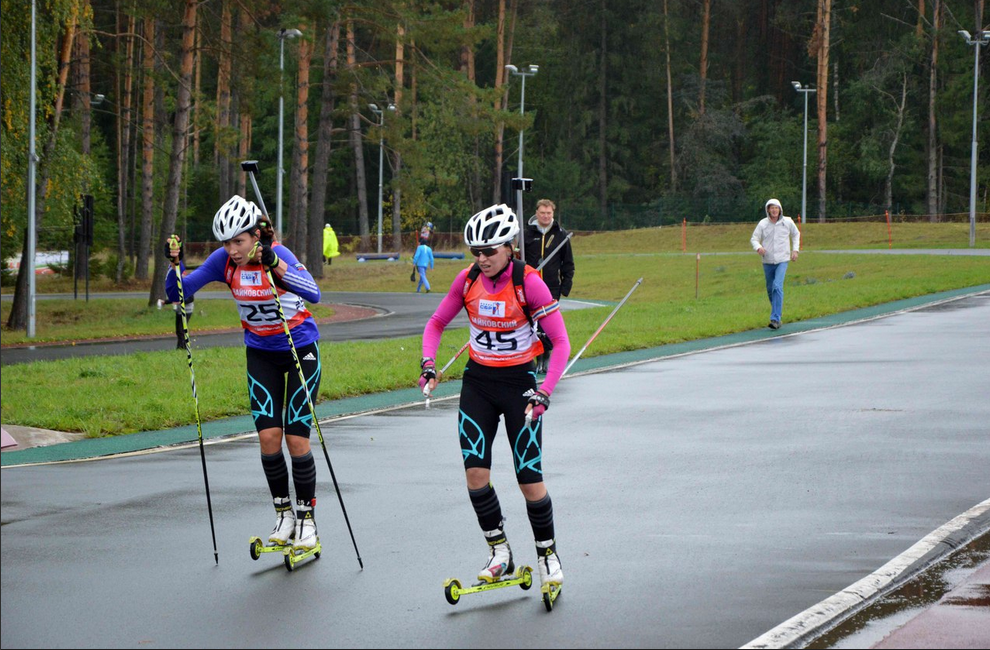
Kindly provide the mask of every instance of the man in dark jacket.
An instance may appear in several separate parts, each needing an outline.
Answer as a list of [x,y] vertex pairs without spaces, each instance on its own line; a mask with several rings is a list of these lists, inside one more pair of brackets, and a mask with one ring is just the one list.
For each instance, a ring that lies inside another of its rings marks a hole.
[[[554,221],[555,204],[550,199],[542,199],[537,202],[536,214],[529,222],[525,231],[525,245],[526,263],[534,268],[538,267],[566,238],[568,233]],[[541,275],[555,300],[568,296],[571,291],[575,267],[572,248],[569,240],[545,265],[541,271]],[[545,373],[552,343],[539,332],[544,344],[545,352],[539,359],[537,365],[537,373]]]

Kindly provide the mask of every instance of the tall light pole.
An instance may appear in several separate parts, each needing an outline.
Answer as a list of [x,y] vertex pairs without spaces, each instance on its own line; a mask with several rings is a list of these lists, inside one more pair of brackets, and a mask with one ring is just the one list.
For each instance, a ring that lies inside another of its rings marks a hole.
[[[520,231],[519,236],[521,256],[525,261],[524,234],[525,228],[523,210],[522,194],[523,162],[523,144],[524,130],[520,128],[519,135],[518,160],[518,167],[517,176],[520,180],[517,186],[517,216],[520,221]],[[511,74],[522,78],[521,89],[520,114],[524,115],[525,97],[525,86],[526,78],[537,74],[539,66],[531,63],[526,70],[521,71],[514,65],[508,63],[505,67]]]
[[796,91],[804,95],[804,143],[803,166],[802,196],[801,217],[801,224],[806,223],[806,200],[807,180],[808,124],[808,97],[810,93],[815,93],[816,89],[812,88],[808,85],[804,86],[798,81],[793,81],[792,84]]
[[969,243],[970,247],[975,247],[975,220],[977,177],[976,179],[978,145],[977,140],[977,103],[978,91],[979,47],[987,45],[990,40],[990,31],[983,31],[977,39],[973,39],[968,31],[964,30],[957,31],[966,41],[967,45],[974,46],[974,79],[973,102],[973,118],[971,160],[970,214],[970,238]]
[[284,173],[283,164],[284,96],[283,80],[284,72],[284,46],[285,40],[302,36],[302,32],[297,29],[279,29],[278,36],[280,43],[280,68],[278,149],[277,156],[277,186],[276,209],[276,230],[282,237],[282,199],[283,177]]
[[[368,107],[375,115],[379,117],[380,136],[379,147],[379,171],[378,194],[378,235],[377,252],[382,254],[383,222],[383,156],[384,112],[375,104],[369,104]],[[395,110],[395,105],[390,103],[387,108],[390,112]]]
[[29,130],[28,176],[27,183],[27,259],[22,259],[21,263],[27,265],[28,281],[28,318],[26,328],[26,338],[35,338],[36,313],[35,254],[37,233],[36,228],[36,167],[38,160],[35,149],[37,64],[36,49],[36,1],[32,0],[31,8],[30,73]]

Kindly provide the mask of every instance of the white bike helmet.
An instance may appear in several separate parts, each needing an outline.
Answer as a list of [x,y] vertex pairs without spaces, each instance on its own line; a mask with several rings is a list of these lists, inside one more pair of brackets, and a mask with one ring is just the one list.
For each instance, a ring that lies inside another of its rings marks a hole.
[[238,195],[233,195],[215,214],[212,227],[215,238],[221,242],[229,240],[244,232],[254,229],[264,217],[256,204]]
[[467,223],[464,230],[464,237],[466,244],[470,247],[492,247],[510,243],[515,239],[520,230],[518,219],[513,211],[506,204],[498,204],[485,209],[472,216]]

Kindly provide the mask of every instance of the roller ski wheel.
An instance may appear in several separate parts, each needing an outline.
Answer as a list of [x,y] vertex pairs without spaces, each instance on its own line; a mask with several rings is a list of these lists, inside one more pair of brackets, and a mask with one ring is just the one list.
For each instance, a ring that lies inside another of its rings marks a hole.
[[288,571],[292,572],[296,564],[310,557],[319,559],[322,551],[322,545],[318,540],[314,548],[304,551],[295,551],[291,545],[284,547],[283,556],[284,565]]
[[286,548],[291,548],[291,544],[287,545],[276,545],[272,544],[266,545],[260,537],[251,537],[249,541],[249,549],[250,555],[253,560],[258,560],[263,553],[284,553]]
[[520,566],[514,573],[500,578],[492,582],[478,582],[467,588],[463,588],[461,582],[455,578],[448,578],[444,584],[444,591],[447,601],[452,605],[456,605],[462,595],[519,585],[523,590],[528,590],[533,584],[532,568],[528,566]]
[[555,602],[561,592],[561,584],[555,582],[551,582],[541,586],[542,599],[547,612],[551,612]]

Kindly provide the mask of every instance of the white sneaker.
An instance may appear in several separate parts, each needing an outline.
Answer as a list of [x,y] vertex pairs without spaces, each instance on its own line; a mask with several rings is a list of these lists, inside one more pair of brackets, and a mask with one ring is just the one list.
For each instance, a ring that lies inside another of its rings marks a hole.
[[512,574],[515,570],[510,547],[501,527],[492,531],[484,531],[490,548],[490,556],[486,565],[478,574],[478,579],[487,583],[497,582],[502,576]]
[[536,542],[538,557],[538,566],[540,574],[541,585],[554,584],[561,587],[563,580],[563,575],[559,558],[556,552],[555,540],[541,541]]
[[314,549],[319,543],[318,533],[313,514],[313,506],[303,506],[297,502],[295,537],[293,544],[293,552],[304,552]]
[[280,498],[276,497],[274,503],[277,515],[275,526],[268,539],[268,545],[284,546],[289,543],[294,537],[296,524],[296,520],[289,497]]

